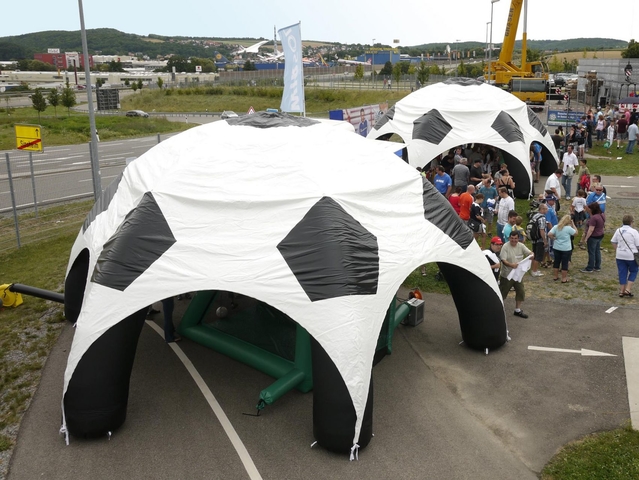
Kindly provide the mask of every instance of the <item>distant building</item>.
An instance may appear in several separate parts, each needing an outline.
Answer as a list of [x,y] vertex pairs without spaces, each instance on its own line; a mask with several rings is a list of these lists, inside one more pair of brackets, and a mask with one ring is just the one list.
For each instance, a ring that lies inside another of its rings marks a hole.
[[[38,53],[34,54],[34,59],[54,66],[59,69],[64,70],[71,69],[75,67],[80,68],[84,68],[84,57],[77,52],[66,52],[64,53]],[[93,68],[93,57],[89,56],[89,66]]]

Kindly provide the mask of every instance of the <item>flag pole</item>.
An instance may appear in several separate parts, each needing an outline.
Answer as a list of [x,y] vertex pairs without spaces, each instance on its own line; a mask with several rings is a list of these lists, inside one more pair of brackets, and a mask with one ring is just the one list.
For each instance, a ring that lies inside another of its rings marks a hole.
[[[302,84],[302,88],[304,99],[303,117],[306,117],[306,109],[305,94],[305,90],[303,82]],[[303,51],[303,47],[301,37],[301,20],[299,20],[300,32],[300,38],[301,44],[300,46],[302,51]],[[303,59],[302,61],[302,72],[304,68],[303,63]]]

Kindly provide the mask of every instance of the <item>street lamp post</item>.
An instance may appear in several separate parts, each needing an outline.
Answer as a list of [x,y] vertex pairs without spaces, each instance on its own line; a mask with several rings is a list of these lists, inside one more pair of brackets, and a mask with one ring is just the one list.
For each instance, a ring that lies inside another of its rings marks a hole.
[[90,64],[84,19],[82,0],[78,0],[80,22],[81,26],[81,37],[84,61],[86,90],[87,94],[90,129],[90,135],[91,139],[90,146],[93,185],[94,189],[94,198],[98,201],[102,194],[97,143],[97,133],[92,93],[92,84],[90,74]]
[[494,3],[495,3],[501,0],[491,0],[491,10],[490,29],[489,52],[488,78],[488,82],[490,83],[491,79],[492,60],[493,38],[492,40],[493,15],[493,11]]
[[375,79],[375,70],[373,58],[374,58],[374,52],[375,38],[372,39],[371,52],[371,62],[372,70],[371,74],[372,76],[373,86],[374,90],[376,88]]
[[486,41],[485,60],[489,59],[488,58],[489,39],[489,31],[488,29],[491,24],[491,22],[486,22]]

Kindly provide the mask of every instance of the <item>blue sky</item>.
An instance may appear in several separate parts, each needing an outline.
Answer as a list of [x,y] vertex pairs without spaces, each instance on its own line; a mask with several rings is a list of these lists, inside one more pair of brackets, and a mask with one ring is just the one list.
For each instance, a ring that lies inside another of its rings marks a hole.
[[[84,0],[83,4],[86,28],[111,27],[127,33],[214,37],[273,37],[273,25],[279,28],[302,21],[302,39],[370,44],[374,41],[390,44],[397,38],[402,46],[434,42],[486,41],[491,8],[491,0],[395,0],[391,1],[369,0],[360,2],[331,0],[225,0],[207,1],[183,0],[171,2],[160,0],[150,2],[117,0],[97,1]],[[620,0],[568,2],[553,0],[528,0],[528,38],[533,40],[590,37],[616,38],[627,41],[632,38],[639,40],[639,0]],[[26,3],[6,0],[1,8],[0,37],[47,30],[78,30],[80,26],[77,0],[30,0]],[[503,38],[510,0],[501,0],[494,4],[493,41],[500,44]],[[521,40],[523,13],[517,36]]]

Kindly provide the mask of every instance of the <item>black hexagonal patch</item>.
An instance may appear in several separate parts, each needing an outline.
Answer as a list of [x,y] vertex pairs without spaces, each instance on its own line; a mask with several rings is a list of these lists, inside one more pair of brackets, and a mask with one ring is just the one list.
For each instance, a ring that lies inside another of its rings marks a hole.
[[523,134],[517,122],[506,112],[502,111],[497,117],[491,126],[496,131],[509,143],[512,143],[518,141],[523,142],[524,138]]
[[277,246],[278,249],[301,286],[312,302],[351,295],[373,295],[377,292],[379,273],[379,250],[376,237],[367,230],[335,201],[329,197],[323,197],[307,213],[304,217]]
[[480,85],[484,83],[472,78],[462,77],[453,77],[442,82],[447,85],[452,85],[469,86]]
[[423,200],[424,218],[445,233],[462,248],[465,249],[473,242],[474,238],[473,234],[469,227],[463,222],[446,199],[433,185],[428,179],[423,178]]
[[527,107],[528,118],[531,125],[544,136],[546,136],[547,132],[547,130],[537,115],[532,110],[530,107]]
[[384,125],[394,118],[395,110],[395,105],[393,105],[393,106],[389,108],[385,114],[381,116],[375,124],[374,129],[378,130]]
[[86,218],[83,224],[82,231],[84,233],[99,214],[106,211],[112,199],[116,192],[123,175],[121,172],[109,185],[95,203]]
[[163,214],[155,200],[151,192],[147,192],[137,207],[129,212],[117,230],[105,244],[99,257],[92,275],[91,281],[104,286],[118,290],[123,291],[141,275],[174,244],[176,240]]
[[233,117],[225,120],[230,125],[250,126],[257,128],[271,128],[291,126],[306,127],[320,123],[319,121],[306,117],[294,116],[290,114],[282,112],[267,112],[262,111],[247,115],[241,115],[237,117]]
[[413,126],[412,139],[420,139],[436,145],[442,141],[453,128],[444,118],[438,110],[433,109],[414,121]]

